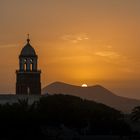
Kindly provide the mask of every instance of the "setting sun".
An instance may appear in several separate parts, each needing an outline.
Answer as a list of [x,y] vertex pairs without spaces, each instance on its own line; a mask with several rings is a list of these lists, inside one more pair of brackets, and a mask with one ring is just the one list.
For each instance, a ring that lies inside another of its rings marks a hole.
[[88,87],[87,84],[82,84],[82,87]]

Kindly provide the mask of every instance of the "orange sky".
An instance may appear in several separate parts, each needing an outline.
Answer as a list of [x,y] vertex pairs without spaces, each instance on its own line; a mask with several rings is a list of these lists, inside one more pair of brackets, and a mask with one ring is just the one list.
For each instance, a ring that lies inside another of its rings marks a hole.
[[63,0],[29,0],[31,1],[23,0],[5,0],[0,2],[0,77],[0,93],[11,93],[15,92],[15,77],[16,79],[15,71],[18,67],[18,56],[22,48],[26,42],[26,34],[30,32],[31,39],[31,43],[36,50],[39,57],[39,66],[42,71],[42,87],[54,81],[61,81],[78,85],[85,83],[89,85],[100,84],[110,89],[119,95],[137,98],[140,98],[140,54],[139,56],[140,48],[140,43],[139,39],[140,35],[140,0]]

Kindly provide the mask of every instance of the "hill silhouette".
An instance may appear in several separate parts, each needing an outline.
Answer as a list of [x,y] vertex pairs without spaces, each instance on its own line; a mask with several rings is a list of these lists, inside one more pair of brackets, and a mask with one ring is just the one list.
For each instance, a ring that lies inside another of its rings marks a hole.
[[78,86],[68,84],[60,82],[55,82],[43,88],[42,92],[43,94],[47,93],[52,94],[63,94],[77,96],[85,99],[92,100],[97,102],[102,103],[109,106],[124,112],[126,113],[131,112],[133,108],[140,105],[140,100],[132,99],[124,97],[118,96],[113,93],[107,89],[99,85],[92,86],[85,88]]
[[[19,99],[16,103],[0,105],[0,134],[2,139],[14,139],[18,138],[23,139],[31,139],[35,138],[40,139],[49,139],[53,137],[54,140],[66,135],[67,139],[71,136],[100,135],[131,135],[132,131],[129,125],[124,121],[124,116],[121,112],[117,110],[102,104],[91,101],[81,99],[81,98],[69,95],[62,95],[58,94],[60,95],[56,95],[42,96],[37,102],[36,100],[33,104],[29,104],[28,99]],[[69,134],[68,136],[68,132],[70,132]]]

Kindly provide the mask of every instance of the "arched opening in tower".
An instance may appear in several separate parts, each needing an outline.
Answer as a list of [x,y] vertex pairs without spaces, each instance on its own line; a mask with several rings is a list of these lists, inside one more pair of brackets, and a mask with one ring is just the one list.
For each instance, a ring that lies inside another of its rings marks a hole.
[[33,64],[31,62],[30,67],[30,71],[33,71]]
[[28,64],[24,63],[24,71],[28,70],[27,69],[27,65]]

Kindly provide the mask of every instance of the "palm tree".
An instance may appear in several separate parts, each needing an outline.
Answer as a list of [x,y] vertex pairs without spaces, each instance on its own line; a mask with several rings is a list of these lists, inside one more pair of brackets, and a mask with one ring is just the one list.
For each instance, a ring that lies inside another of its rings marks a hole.
[[132,110],[131,116],[131,119],[134,121],[140,121],[140,106],[136,107]]
[[28,108],[28,98],[24,99],[18,99],[18,105],[23,108],[26,109]]

